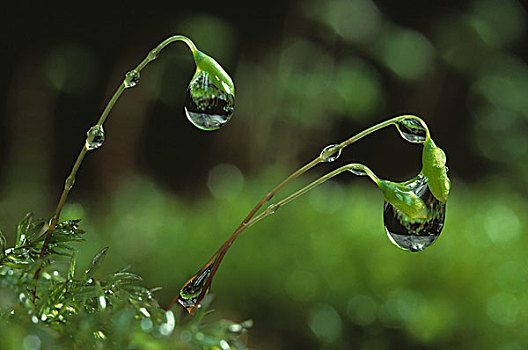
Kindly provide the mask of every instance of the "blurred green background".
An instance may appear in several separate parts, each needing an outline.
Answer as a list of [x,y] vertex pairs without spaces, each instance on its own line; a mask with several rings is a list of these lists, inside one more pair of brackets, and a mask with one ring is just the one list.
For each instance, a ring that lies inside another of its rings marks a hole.
[[[87,156],[62,218],[82,218],[88,241],[79,254],[87,262],[103,245],[112,247],[104,265],[107,272],[128,265],[145,278],[144,285],[164,287],[157,295],[167,305],[184,282],[206,261],[267,191],[329,144],[336,143],[373,124],[398,114],[411,113],[424,117],[436,142],[446,151],[452,184],[444,230],[438,241],[423,253],[407,253],[391,245],[383,230],[381,193],[366,179],[342,175],[291,204],[244,233],[226,257],[213,283],[215,317],[256,321],[247,343],[255,349],[385,349],[459,348],[522,349],[528,344],[528,216],[528,69],[527,12],[520,0],[428,1],[312,0],[308,1],[178,4],[168,6],[143,5],[139,8],[110,3],[104,8],[66,5],[7,5],[0,22],[1,49],[0,186],[0,227],[12,243],[16,224],[29,210],[44,218],[51,216],[65,179],[89,129],[127,70],[135,66],[151,48],[167,36],[178,33],[190,36],[201,49],[216,58],[233,77],[237,91],[236,112],[227,127],[212,133],[199,131],[186,121],[183,111],[186,87],[194,71],[191,55],[181,44],[174,44],[143,72],[140,84],[124,94],[105,125],[107,139],[103,147]],[[384,179],[405,180],[420,170],[420,147],[404,142],[392,127],[349,147],[335,164],[322,164],[290,187],[291,191],[341,164],[353,161],[365,163]]]

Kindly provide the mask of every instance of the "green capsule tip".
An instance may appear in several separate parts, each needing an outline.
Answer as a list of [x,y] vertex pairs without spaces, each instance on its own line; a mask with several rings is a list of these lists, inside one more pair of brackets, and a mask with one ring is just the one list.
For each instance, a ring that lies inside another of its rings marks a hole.
[[198,50],[192,51],[197,70],[197,74],[200,70],[206,72],[211,76],[213,84],[218,88],[225,91],[230,94],[234,96],[235,92],[234,83],[229,75],[217,61],[208,55]]

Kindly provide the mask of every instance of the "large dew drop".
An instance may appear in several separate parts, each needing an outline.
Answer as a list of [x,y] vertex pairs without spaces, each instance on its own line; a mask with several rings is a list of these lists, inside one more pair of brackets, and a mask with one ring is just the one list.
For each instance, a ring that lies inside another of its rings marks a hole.
[[228,122],[231,117],[234,110],[235,99],[234,96],[225,90],[216,86],[210,78],[209,73],[199,70],[190,83],[188,88],[188,92],[185,103],[185,112],[187,117],[191,123],[200,129],[205,130],[214,130],[218,129]]
[[405,185],[425,202],[428,213],[428,218],[424,219],[413,219],[397,209],[391,204],[385,201],[384,206],[384,223],[387,234],[392,243],[402,249],[414,252],[423,250],[432,244],[439,236],[443,228],[445,216],[445,204],[435,198],[429,189],[426,178],[420,175],[416,180]]
[[215,260],[205,267],[199,272],[195,275],[181,288],[178,299],[178,303],[184,307],[188,312],[190,312],[197,307],[198,298],[205,287],[206,282],[215,264]]
[[102,146],[103,142],[104,144],[105,136],[104,131],[102,125],[95,125],[88,130],[85,144],[87,149],[90,150],[96,149]]
[[403,138],[408,141],[414,143],[423,143],[426,141],[427,133],[425,128],[419,120],[412,118],[403,118],[396,123],[397,128]]

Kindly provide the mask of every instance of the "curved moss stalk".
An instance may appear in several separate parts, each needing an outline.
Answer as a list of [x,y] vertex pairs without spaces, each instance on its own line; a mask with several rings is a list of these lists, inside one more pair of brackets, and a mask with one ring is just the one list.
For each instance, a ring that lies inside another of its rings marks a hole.
[[[127,73],[124,80],[118,87],[109,101],[93,128],[101,128],[109,115],[114,106],[125,90],[126,88],[133,87],[139,82],[140,72],[151,62],[155,60],[163,49],[171,43],[179,41],[184,42],[195,56],[198,51],[194,43],[187,37],[180,35],[176,35],[168,38],[162,42],[148,53],[146,57],[132,70]],[[62,209],[67,199],[68,195],[74,184],[76,175],[88,151],[91,150],[89,143],[85,142],[75,162],[69,175],[66,180],[48,231],[40,253],[40,259],[45,255],[52,235],[58,223]]]
[[380,186],[379,179],[367,168],[360,164],[351,164],[335,170],[296,192],[282,201],[271,205],[257,216],[258,211],[273,198],[277,193],[294,180],[311,169],[319,163],[335,161],[339,156],[344,148],[377,131],[388,126],[395,125],[399,122],[406,119],[415,120],[424,127],[426,133],[425,137],[429,139],[429,131],[424,121],[419,117],[412,115],[402,115],[390,119],[370,127],[338,144],[331,145],[323,149],[319,156],[303,166],[289,176],[276,186],[261,199],[252,209],[233,233],[193,277],[183,286],[178,294],[166,308],[167,311],[178,302],[185,288],[197,278],[203,276],[204,271],[208,270],[208,276],[203,280],[200,293],[197,297],[193,294],[193,303],[187,303],[186,309],[190,312],[194,311],[198,306],[210,287],[215,274],[224,257],[228,250],[239,235],[248,228],[267,216],[272,214],[281,206],[286,204],[331,178],[358,165],[364,167],[363,171],[376,183]]

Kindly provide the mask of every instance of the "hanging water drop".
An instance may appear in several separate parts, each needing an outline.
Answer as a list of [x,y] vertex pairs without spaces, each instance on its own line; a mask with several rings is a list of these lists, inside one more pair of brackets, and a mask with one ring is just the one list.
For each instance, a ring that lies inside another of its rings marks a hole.
[[427,218],[423,219],[418,218],[414,219],[397,209],[389,202],[385,201],[384,206],[384,225],[388,236],[392,243],[402,249],[414,252],[423,250],[432,244],[439,236],[443,228],[445,216],[445,204],[434,197],[429,188],[427,180],[424,176],[420,175],[415,179],[404,184],[407,188],[419,197],[425,204],[427,208]]
[[90,150],[96,149],[102,146],[103,142],[104,144],[105,136],[104,131],[102,125],[95,125],[88,130],[85,144],[87,149]]
[[401,136],[406,140],[413,143],[424,143],[427,137],[427,133],[426,129],[422,123],[418,120],[414,118],[404,118],[399,120],[396,124],[398,130]]
[[323,162],[333,162],[338,159],[341,154],[341,148],[338,147],[338,145],[333,144],[327,146],[321,151],[320,156]]
[[126,73],[125,78],[123,82],[126,88],[130,88],[136,86],[138,83],[140,79],[140,74],[138,71],[134,70],[133,70]]
[[188,312],[190,312],[199,305],[197,305],[199,297],[205,287],[208,278],[212,270],[215,265],[216,260],[215,260],[203,268],[186,283],[181,289],[178,298],[178,303],[184,307]]
[[188,120],[194,125],[200,129],[209,131],[218,129],[228,122],[233,114],[235,102],[234,94],[229,93],[227,89],[222,89],[213,83],[209,73],[204,71],[198,70],[189,85],[184,109]]

